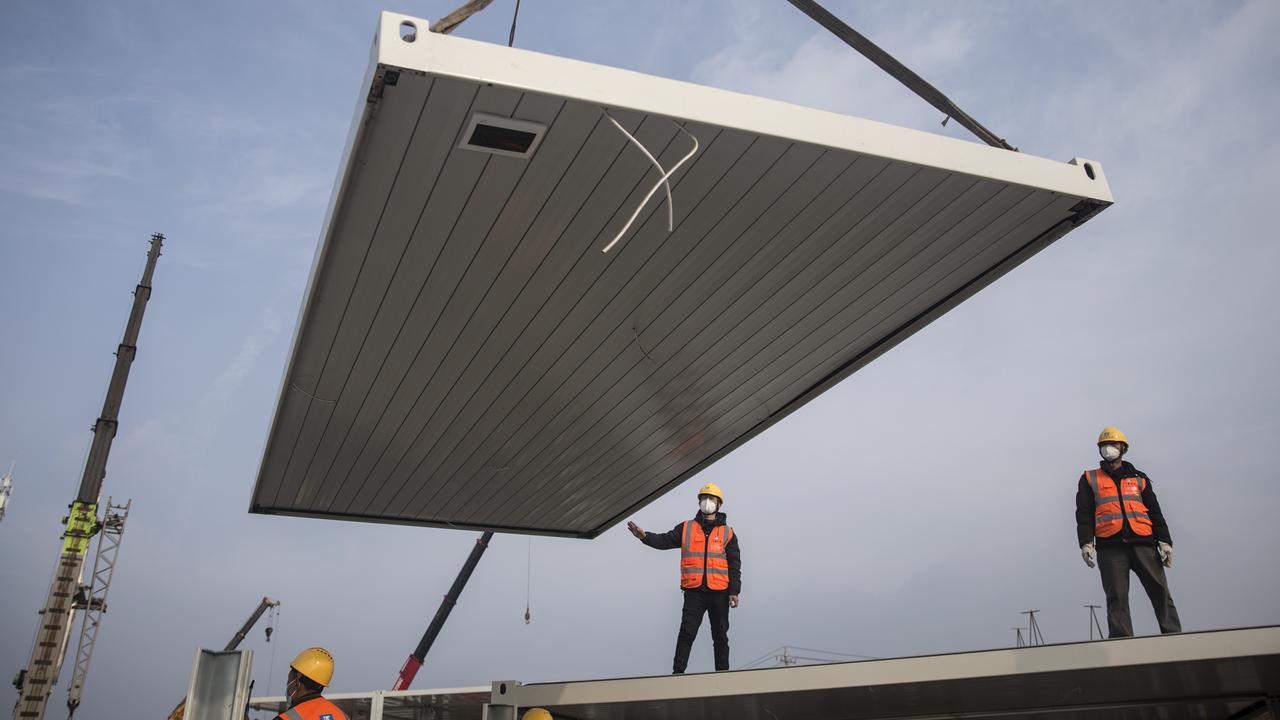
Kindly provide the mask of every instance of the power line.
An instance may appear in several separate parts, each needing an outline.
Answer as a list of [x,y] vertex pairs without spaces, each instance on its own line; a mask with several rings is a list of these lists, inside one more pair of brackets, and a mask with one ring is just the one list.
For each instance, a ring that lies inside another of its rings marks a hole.
[[[750,669],[756,667],[769,660],[774,660],[776,665],[788,666],[798,664],[802,660],[824,664],[828,663],[841,662],[841,658],[864,660],[870,660],[881,659],[874,656],[870,656],[794,646],[781,646],[770,651],[757,659],[739,667],[739,669]],[[797,651],[837,657],[817,657],[813,655],[798,655],[791,651]]]

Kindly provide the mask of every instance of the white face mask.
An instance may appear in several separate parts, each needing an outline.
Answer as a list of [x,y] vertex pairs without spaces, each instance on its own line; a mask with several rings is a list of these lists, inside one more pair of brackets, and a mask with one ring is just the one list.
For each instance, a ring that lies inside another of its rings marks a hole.
[[718,508],[718,503],[714,498],[706,497],[701,500],[699,504],[702,512],[706,514],[711,514],[716,512]]
[[1109,462],[1113,462],[1119,459],[1122,453],[1118,445],[1110,443],[1108,443],[1099,447],[1099,451],[1103,459]]

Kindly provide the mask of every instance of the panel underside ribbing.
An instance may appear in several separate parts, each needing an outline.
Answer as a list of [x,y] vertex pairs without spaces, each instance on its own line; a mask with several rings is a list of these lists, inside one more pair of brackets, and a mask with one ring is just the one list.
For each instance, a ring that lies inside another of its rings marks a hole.
[[[377,100],[352,159],[316,268],[253,500],[254,511],[591,537],[870,360],[1068,230],[1081,197],[836,148],[628,110],[607,111],[668,168],[692,147],[677,123],[698,138],[701,150],[671,179],[675,225],[669,232],[663,192],[649,201],[617,249],[601,252],[648,192],[659,172],[610,122],[599,104],[451,77],[405,72]],[[541,144],[531,158],[508,157],[458,147],[468,120],[477,112],[547,125]]]

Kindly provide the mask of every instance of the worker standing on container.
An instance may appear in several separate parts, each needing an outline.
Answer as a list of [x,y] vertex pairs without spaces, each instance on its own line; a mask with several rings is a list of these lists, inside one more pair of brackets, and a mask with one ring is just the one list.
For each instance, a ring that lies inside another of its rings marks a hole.
[[698,490],[699,511],[693,519],[681,523],[667,533],[647,533],[633,522],[628,522],[628,529],[646,545],[661,550],[680,548],[680,585],[684,594],[681,625],[678,633],[673,664],[673,674],[685,672],[693,643],[705,613],[709,616],[714,652],[715,670],[729,670],[729,646],[728,642],[729,610],[739,605],[741,558],[736,534],[726,521],[726,515],[719,511],[724,501],[722,492],[717,485],[708,482]]
[[323,647],[313,647],[302,651],[290,665],[286,691],[288,708],[276,716],[277,720],[347,720],[345,713],[320,694],[330,684],[334,669],[333,656]]
[[1137,575],[1150,599],[1162,634],[1181,632],[1180,619],[1169,590],[1165,570],[1172,565],[1173,551],[1170,533],[1149,478],[1122,457],[1129,449],[1127,438],[1118,428],[1108,427],[1098,437],[1098,449],[1103,461],[1098,469],[1085,471],[1079,480],[1076,504],[1078,540],[1084,561],[1090,568],[1098,566],[1106,599],[1109,638],[1133,636],[1129,604],[1129,572]]

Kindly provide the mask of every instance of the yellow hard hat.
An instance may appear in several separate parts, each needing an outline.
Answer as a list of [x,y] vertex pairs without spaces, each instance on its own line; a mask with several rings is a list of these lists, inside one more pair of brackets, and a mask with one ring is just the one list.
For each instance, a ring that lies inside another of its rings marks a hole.
[[552,714],[548,711],[542,708],[532,708],[523,713],[521,720],[554,720]]
[[719,487],[713,483],[706,483],[698,490],[698,496],[709,495],[716,497],[723,503],[724,501],[724,497]]
[[330,684],[334,669],[334,658],[324,647],[312,647],[301,651],[289,666],[308,679],[324,687]]
[[1105,427],[1099,436],[1097,444],[1100,445],[1106,443],[1123,443],[1127,448],[1129,444],[1125,435],[1119,428],[1113,427]]

